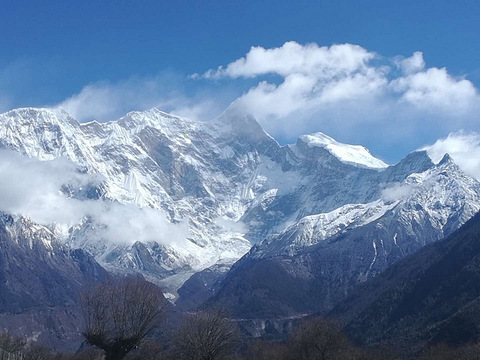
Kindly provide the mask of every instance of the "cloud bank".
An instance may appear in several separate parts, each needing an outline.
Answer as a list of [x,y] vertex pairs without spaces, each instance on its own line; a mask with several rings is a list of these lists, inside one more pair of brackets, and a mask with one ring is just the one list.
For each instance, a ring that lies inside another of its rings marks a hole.
[[458,129],[480,130],[480,122],[477,115],[480,109],[480,95],[473,83],[463,77],[450,74],[446,68],[428,67],[421,52],[416,52],[410,57],[385,58],[360,46],[351,44],[340,44],[327,47],[314,44],[304,45],[291,41],[277,48],[252,47],[245,56],[217,69],[211,69],[196,77],[204,80],[228,82],[238,79],[247,79],[256,82],[236,100],[235,105],[253,113],[266,129],[274,136],[298,135],[307,132],[322,131],[341,138],[346,141],[357,141],[368,145],[373,143],[380,148],[382,142],[398,145],[402,141],[409,143],[411,149],[420,146],[419,142],[431,141]]
[[310,113],[319,109],[324,105],[345,101],[359,99],[369,95],[386,85],[385,70],[382,66],[377,68],[367,65],[377,56],[356,45],[334,45],[330,47],[320,47],[315,44],[301,45],[295,42],[287,42],[282,47],[270,49],[259,47],[252,47],[245,57],[229,64],[226,68],[220,67],[216,70],[209,70],[202,76],[208,79],[235,78],[243,77],[250,78],[257,78],[267,75],[274,75],[280,78],[280,83],[263,80],[238,99],[238,103],[261,119],[270,117],[283,118],[300,111]]
[[98,186],[102,180],[100,176],[92,174],[81,173],[75,165],[66,159],[58,159],[50,161],[42,161],[24,157],[12,151],[0,150],[0,210],[29,217],[34,221],[43,225],[48,225],[55,223],[71,226],[78,224],[81,220],[87,217],[91,220],[94,226],[102,228],[102,235],[106,241],[123,244],[131,244],[137,241],[147,242],[154,241],[165,244],[184,241],[188,235],[188,223],[173,224],[168,221],[163,212],[149,208],[140,208],[133,204],[122,204],[105,200],[91,200],[72,197],[59,190],[66,185],[74,189],[81,189]]
[[[321,110],[322,105],[355,99],[391,97],[398,102],[404,102],[414,106],[433,110],[468,111],[480,99],[477,90],[469,80],[450,76],[445,68],[426,68],[422,52],[415,52],[410,58],[383,59],[375,53],[353,44],[345,44],[320,47],[316,44],[302,45],[292,41],[278,48],[266,49],[262,47],[252,47],[246,56],[215,70],[209,70],[203,74],[203,78],[210,79],[233,78],[258,78],[268,74],[278,76],[281,80],[279,84],[263,80],[242,96],[239,101],[261,116],[269,115],[286,116],[304,108]],[[269,106],[277,103],[281,106]]]

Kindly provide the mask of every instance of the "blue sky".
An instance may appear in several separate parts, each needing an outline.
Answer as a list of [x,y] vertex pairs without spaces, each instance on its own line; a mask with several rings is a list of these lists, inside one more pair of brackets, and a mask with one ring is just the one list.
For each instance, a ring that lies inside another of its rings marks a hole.
[[[451,135],[452,142],[469,137],[468,146],[480,142],[476,135],[480,129],[478,89],[480,85],[480,4],[476,1],[303,1],[80,1],[31,1],[3,1],[0,15],[0,111],[25,106],[52,106],[60,104],[82,121],[96,118],[104,121],[118,117],[130,110],[140,110],[154,106],[186,116],[204,119],[215,116],[234,100],[255,114],[266,129],[282,142],[293,142],[300,133],[322,131],[342,141],[366,145],[376,155],[392,163],[410,151]],[[257,60],[229,66],[248,55]],[[332,76],[320,77],[317,73],[328,68]],[[329,58],[339,65],[334,68],[324,62]],[[338,49],[330,46],[345,43],[352,44]],[[308,71],[303,70],[305,63],[313,67]],[[343,85],[332,88],[341,79]],[[280,64],[270,57],[271,51]],[[281,109],[271,110],[278,104]]]

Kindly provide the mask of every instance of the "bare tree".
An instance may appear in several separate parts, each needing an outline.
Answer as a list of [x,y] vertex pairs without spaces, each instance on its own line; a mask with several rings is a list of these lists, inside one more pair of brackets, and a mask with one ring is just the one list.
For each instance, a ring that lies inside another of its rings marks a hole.
[[24,359],[33,360],[52,360],[54,357],[54,353],[47,347],[46,346],[36,342],[32,342],[32,343],[27,344],[23,351],[22,352],[24,356]]
[[70,354],[58,353],[52,356],[49,360],[104,360],[104,352],[101,350],[95,347],[90,347],[78,353],[74,354]]
[[236,326],[231,320],[227,318],[224,312],[217,310],[209,312],[203,311],[186,315],[180,328],[175,335],[174,342],[177,358],[183,360],[216,360],[231,359],[235,351],[239,336],[239,332]]
[[448,360],[452,358],[455,353],[453,349],[446,344],[442,343],[436,344],[431,344],[424,349],[423,353],[419,356],[420,360]]
[[128,277],[120,280],[112,280],[105,284],[99,285],[85,292],[81,297],[86,327],[83,333],[87,343],[96,346],[105,352],[105,360],[121,360],[133,349],[140,344],[145,337],[163,321],[167,302],[159,288],[153,284],[140,277]]
[[261,340],[257,339],[257,340],[250,344],[248,347],[246,355],[246,359],[251,360],[287,360],[288,350],[285,344],[265,340]]
[[478,344],[467,344],[459,348],[455,349],[455,359],[462,360],[476,360],[480,359],[480,345]]
[[167,355],[166,355],[162,346],[153,339],[148,339],[143,342],[139,348],[132,352],[128,354],[125,360],[157,360],[166,359]]
[[290,358],[301,360],[330,360],[353,359],[357,358],[356,352],[354,348],[350,343],[339,327],[331,320],[320,318],[314,318],[301,323],[292,334],[289,341]]
[[6,359],[14,355],[19,355],[25,346],[26,342],[21,338],[13,336],[6,332],[4,333],[0,333],[0,360]]
[[[367,349],[363,348],[356,348],[356,352],[352,351],[355,356],[354,358],[352,355],[351,359],[362,360],[400,360],[405,358],[405,356],[402,356],[396,352],[393,348],[382,346],[383,347],[371,348]],[[435,360],[440,360],[439,358]]]

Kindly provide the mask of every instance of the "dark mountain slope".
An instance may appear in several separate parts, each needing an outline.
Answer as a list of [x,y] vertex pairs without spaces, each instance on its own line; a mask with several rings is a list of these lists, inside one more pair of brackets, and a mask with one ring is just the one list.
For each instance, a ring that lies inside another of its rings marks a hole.
[[352,337],[361,344],[371,345],[383,342],[401,346],[415,347],[426,341],[443,342],[458,344],[476,340],[479,334],[480,322],[480,214],[478,214],[445,240],[426,247],[417,253],[398,262],[382,274],[362,285],[344,301],[334,308],[331,315],[342,319],[346,324],[345,328]]
[[91,256],[82,250],[70,250],[61,243],[50,230],[23,218],[16,218],[4,213],[0,213],[0,329],[4,329],[21,336],[27,336],[54,347],[60,346],[68,350],[75,350],[81,340],[82,318],[78,305],[78,293],[86,286],[106,279],[108,274]]
[[[234,316],[245,318],[271,318],[318,312],[324,314],[339,302],[366,277],[382,271],[405,254],[418,250],[423,244],[419,241],[413,241],[400,250],[393,248],[384,258],[378,256],[372,267],[372,240],[380,243],[383,239],[392,238],[389,229],[395,227],[392,213],[387,215],[382,219],[314,246],[294,256],[279,256],[257,259],[247,256],[241,259],[225,277],[217,293],[207,302],[207,306],[228,308]],[[425,244],[437,240],[441,235],[431,230],[431,235],[422,233],[417,235]]]

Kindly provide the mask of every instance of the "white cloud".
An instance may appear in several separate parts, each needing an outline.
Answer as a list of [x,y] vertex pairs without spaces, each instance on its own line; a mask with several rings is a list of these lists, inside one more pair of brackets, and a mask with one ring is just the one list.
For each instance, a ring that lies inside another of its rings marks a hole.
[[132,77],[127,80],[114,83],[102,81],[85,86],[80,92],[57,104],[74,116],[79,122],[94,120],[103,122],[120,118],[130,111],[137,110],[145,110],[155,107],[174,114],[194,119],[210,119],[219,113],[224,105],[212,96],[207,91],[203,94],[193,95],[189,97],[184,95],[181,83],[183,79],[174,73],[162,73],[161,75],[150,77]]
[[184,242],[189,235],[188,221],[184,221],[174,224],[170,223],[163,212],[149,208],[140,208],[133,204],[122,204],[103,201],[91,202],[95,210],[92,216],[94,223],[107,226],[102,234],[103,237],[112,242],[117,242],[127,244],[131,244],[137,241],[146,242],[150,242],[154,241],[165,244],[179,243]]
[[246,56],[231,63],[226,68],[220,67],[216,70],[209,70],[203,76],[209,78],[233,77],[256,77],[260,75],[271,74],[277,74],[283,77],[293,74],[299,74],[310,75],[315,74],[317,78],[321,78],[330,79],[341,74],[350,74],[366,67],[367,62],[374,58],[375,54],[369,52],[357,45],[346,44],[320,47],[316,44],[301,45],[293,41],[284,43],[283,47],[268,49],[261,47],[252,47]]
[[480,109],[480,97],[476,88],[469,80],[449,74],[445,68],[427,67],[420,51],[407,58],[397,57],[389,59],[356,45],[344,44],[320,47],[316,44],[302,45],[292,41],[276,48],[252,47],[245,56],[226,65],[208,71],[196,78],[222,80],[243,78],[255,84],[235,101],[236,105],[255,115],[264,128],[273,135],[293,137],[305,132],[321,131],[344,135],[344,140],[365,141],[378,145],[386,134],[389,138],[389,143],[413,142],[417,148],[426,138],[432,140],[458,129],[459,124],[466,129],[480,129],[477,113]]
[[403,73],[407,75],[415,73],[420,71],[424,69],[426,64],[423,58],[423,53],[419,51],[417,51],[410,57],[398,61],[397,65],[402,69]]
[[386,188],[382,189],[381,194],[382,199],[387,202],[392,202],[404,199],[413,193],[414,189],[415,189],[413,185],[409,184],[396,183]]
[[422,149],[427,151],[432,160],[436,163],[440,161],[445,154],[448,153],[459,167],[468,174],[480,181],[480,133],[476,132],[457,132],[449,134],[446,138],[438,140],[432,145],[427,146]]
[[281,48],[267,49],[260,47],[253,47],[246,56],[228,65],[225,69],[221,67],[215,71],[210,71],[204,74],[205,78],[240,77],[258,77],[268,74],[280,76],[284,80],[279,84],[263,80],[238,99],[235,104],[254,114],[261,122],[265,123],[265,119],[282,120],[294,114],[297,121],[302,121],[314,114],[325,111],[333,105],[343,102],[358,101],[372,96],[387,83],[385,66],[372,67],[367,64],[377,56],[356,45],[346,44],[327,47],[320,47],[315,44],[301,45],[295,42],[287,42]]
[[225,218],[221,217],[217,217],[214,221],[215,224],[227,230],[227,231],[231,231],[239,233],[244,234],[248,232],[248,226],[244,223],[241,221],[235,221]]
[[422,109],[448,111],[454,113],[463,113],[472,110],[473,106],[479,102],[479,97],[476,89],[472,83],[465,79],[456,79],[448,74],[447,69],[429,68],[429,69],[396,79],[391,84],[394,90],[401,95],[401,99],[413,104]]
[[95,225],[103,228],[102,236],[108,241],[125,244],[130,244],[136,241],[156,241],[164,244],[184,241],[188,235],[188,223],[176,224],[170,223],[163,212],[148,208],[140,208],[132,204],[124,204],[103,200],[84,200],[72,197],[68,197],[60,191],[63,185],[69,185],[77,189],[98,185],[103,179],[97,175],[79,173],[74,164],[64,159],[58,159],[50,161],[42,161],[23,157],[12,151],[1,150],[0,155],[0,210],[29,217],[36,222],[45,225],[54,223],[65,224],[71,226],[76,224],[85,217],[89,217]]

